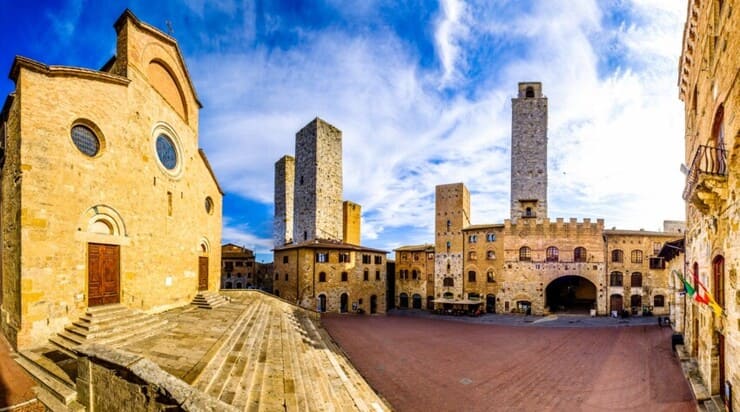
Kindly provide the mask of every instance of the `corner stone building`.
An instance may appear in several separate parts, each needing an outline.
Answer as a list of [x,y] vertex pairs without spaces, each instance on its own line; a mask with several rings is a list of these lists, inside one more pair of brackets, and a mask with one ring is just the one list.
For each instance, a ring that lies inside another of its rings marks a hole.
[[275,163],[274,264],[273,294],[310,309],[343,313],[358,309],[368,313],[386,313],[386,252],[361,246],[361,205],[342,199],[342,135],[340,130],[317,117],[296,133],[295,158],[286,155]]
[[198,112],[201,107],[175,39],[142,22],[127,9],[114,24],[117,35],[116,54],[100,70],[72,67],[50,66],[22,57],[16,57],[9,75],[17,87],[6,100],[1,112],[3,155],[0,204],[1,249],[0,322],[4,334],[15,348],[33,347],[46,342],[49,337],[82,315],[89,306],[119,303],[134,309],[155,312],[189,303],[199,290],[215,290],[219,287],[222,192],[198,143]]
[[693,0],[688,3],[678,78],[679,98],[684,103],[685,123],[685,163],[688,170],[683,197],[686,203],[687,229],[685,245],[685,266],[683,271],[695,288],[703,284],[723,311],[715,314],[708,305],[685,298],[685,318],[677,320],[682,324],[686,353],[696,364],[701,390],[694,390],[699,402],[709,398],[719,398],[728,410],[740,411],[740,281],[738,274],[740,263],[740,116],[740,2],[733,0]]
[[[505,219],[503,224],[471,224],[470,193],[462,182],[436,186],[435,246],[404,246],[396,249],[397,277],[395,302],[400,308],[408,307],[408,296],[426,296],[428,308],[454,308],[481,309],[487,312],[528,312],[540,314],[562,311],[593,311],[600,316],[627,310],[637,315],[647,311],[661,315],[667,314],[673,299],[664,262],[658,254],[665,243],[682,238],[682,222],[664,222],[664,232],[605,230],[603,220],[550,219],[547,215],[547,99],[542,93],[542,85],[538,82],[519,83],[517,96],[512,99],[512,141],[510,219]],[[430,269],[407,258],[423,254],[434,261],[433,282],[413,279],[413,273]]]

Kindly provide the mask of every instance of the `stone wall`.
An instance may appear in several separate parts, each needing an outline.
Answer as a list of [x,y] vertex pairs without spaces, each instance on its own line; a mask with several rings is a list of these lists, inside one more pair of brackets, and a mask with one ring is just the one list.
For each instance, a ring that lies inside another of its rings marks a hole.
[[[394,296],[396,307],[400,307],[400,294],[405,293],[408,297],[408,307],[412,307],[413,299],[413,295],[417,294],[422,297],[422,308],[426,309],[429,297],[436,298],[434,286],[435,254],[433,245],[420,245],[418,246],[410,246],[395,250],[395,276],[396,280],[395,297]],[[412,278],[415,270],[417,274],[417,279]]]
[[293,241],[293,229],[294,198],[293,194],[295,182],[295,159],[291,156],[286,155],[275,163],[274,192],[274,202],[273,241],[274,247],[280,247]]
[[343,242],[356,245],[360,245],[361,239],[361,206],[356,203],[348,201],[343,201]]
[[[503,279],[504,267],[504,248],[503,233],[504,225],[478,225],[469,227],[463,230],[463,240],[465,245],[463,283],[464,298],[468,298],[473,294],[477,294],[483,303],[482,308],[486,308],[486,299],[487,295],[499,296],[501,283]],[[488,308],[498,312],[503,310],[503,303],[497,308]],[[470,282],[471,272],[475,272],[475,281]],[[489,271],[493,278],[488,278]]]
[[[513,222],[526,214],[526,208],[531,206],[533,215],[538,219],[547,218],[547,139],[548,99],[542,95],[541,83],[535,82],[519,83],[518,97],[512,99],[512,134],[511,177],[511,218]],[[527,96],[527,90],[531,90],[532,96]]]
[[[3,255],[3,278],[20,280],[20,288],[9,293],[21,293],[9,299],[3,310],[22,320],[16,341],[12,332],[7,333],[15,345],[22,348],[41,344],[51,335],[84,313],[88,297],[88,243],[99,243],[120,246],[120,302],[130,307],[147,311],[158,311],[188,303],[198,290],[199,256],[208,257],[208,289],[217,289],[219,284],[222,194],[202,151],[198,150],[197,117],[199,105],[177,47],[173,41],[140,22],[127,11],[119,22],[119,33],[125,37],[126,78],[84,69],[48,67],[20,57],[12,68],[20,104],[16,113],[21,130],[12,139],[18,139],[20,192],[19,202],[3,203],[3,222],[6,242],[21,239],[14,252],[20,255],[20,266],[16,268],[12,254]],[[179,113],[148,80],[145,68],[154,59],[166,66],[181,89],[187,113]],[[99,152],[92,158],[78,150],[71,138],[71,127],[82,124],[94,131],[100,142]],[[177,159],[172,169],[167,169],[159,159],[156,150],[156,138],[163,132],[174,142]],[[3,172],[3,189],[12,192],[11,174],[16,165],[10,160]],[[13,301],[22,303],[20,308],[10,306]],[[20,219],[13,217],[20,206]],[[18,153],[10,154],[8,159],[16,159]],[[210,210],[205,207],[209,198]]]

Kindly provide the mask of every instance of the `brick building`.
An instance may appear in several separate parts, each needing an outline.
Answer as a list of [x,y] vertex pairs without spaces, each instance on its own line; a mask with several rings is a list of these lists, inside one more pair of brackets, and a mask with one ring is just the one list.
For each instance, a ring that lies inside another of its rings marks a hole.
[[222,262],[221,269],[221,289],[236,289],[251,288],[256,285],[256,278],[257,272],[254,252],[246,247],[235,245],[230,243],[221,246],[221,258]]
[[740,293],[737,273],[740,260],[740,210],[737,199],[740,176],[739,170],[740,104],[740,19],[738,2],[729,0],[691,0],[688,4],[678,76],[679,98],[684,102],[685,122],[685,164],[687,168],[686,184],[683,196],[686,203],[687,227],[685,250],[686,266],[682,269],[694,289],[698,289],[702,295],[711,294],[721,310],[716,312],[708,305],[686,297],[684,316],[677,319],[684,333],[685,348],[697,367],[697,386],[706,390],[694,392],[699,401],[712,397],[718,398],[731,410],[740,410]]
[[355,203],[342,200],[342,136],[340,130],[317,117],[296,133],[295,158],[286,155],[275,163],[274,267],[272,289],[274,294],[307,308],[342,313],[357,309],[369,313],[384,313],[386,308],[386,252],[361,246],[361,206]]
[[39,345],[85,313],[88,307],[117,303],[136,309],[155,312],[189,303],[198,291],[219,288],[222,192],[199,145],[198,124],[200,104],[177,44],[172,37],[139,20],[127,9],[114,24],[117,35],[116,54],[99,70],[75,67],[51,66],[20,56],[16,58],[9,73],[17,88],[6,99],[0,115],[3,147],[0,198],[0,224],[2,236],[0,319],[3,333],[14,346],[24,348]]

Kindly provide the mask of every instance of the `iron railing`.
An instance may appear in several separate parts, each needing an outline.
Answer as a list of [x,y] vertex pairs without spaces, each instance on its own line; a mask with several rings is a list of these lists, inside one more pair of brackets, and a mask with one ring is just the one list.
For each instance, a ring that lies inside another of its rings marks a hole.
[[683,194],[683,199],[686,200],[690,197],[698,181],[701,174],[719,176],[727,176],[727,152],[725,149],[704,145],[700,145],[696,152],[687,175],[686,184]]

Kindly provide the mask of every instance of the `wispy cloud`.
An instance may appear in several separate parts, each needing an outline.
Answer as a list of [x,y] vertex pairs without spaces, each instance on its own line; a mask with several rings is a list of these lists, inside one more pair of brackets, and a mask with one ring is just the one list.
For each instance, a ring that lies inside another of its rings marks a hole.
[[466,4],[463,0],[440,0],[440,13],[437,19],[435,34],[435,44],[443,68],[440,85],[446,86],[459,78],[458,66],[462,65],[464,69],[463,47],[462,43],[466,38],[469,32],[468,25],[468,12]]

